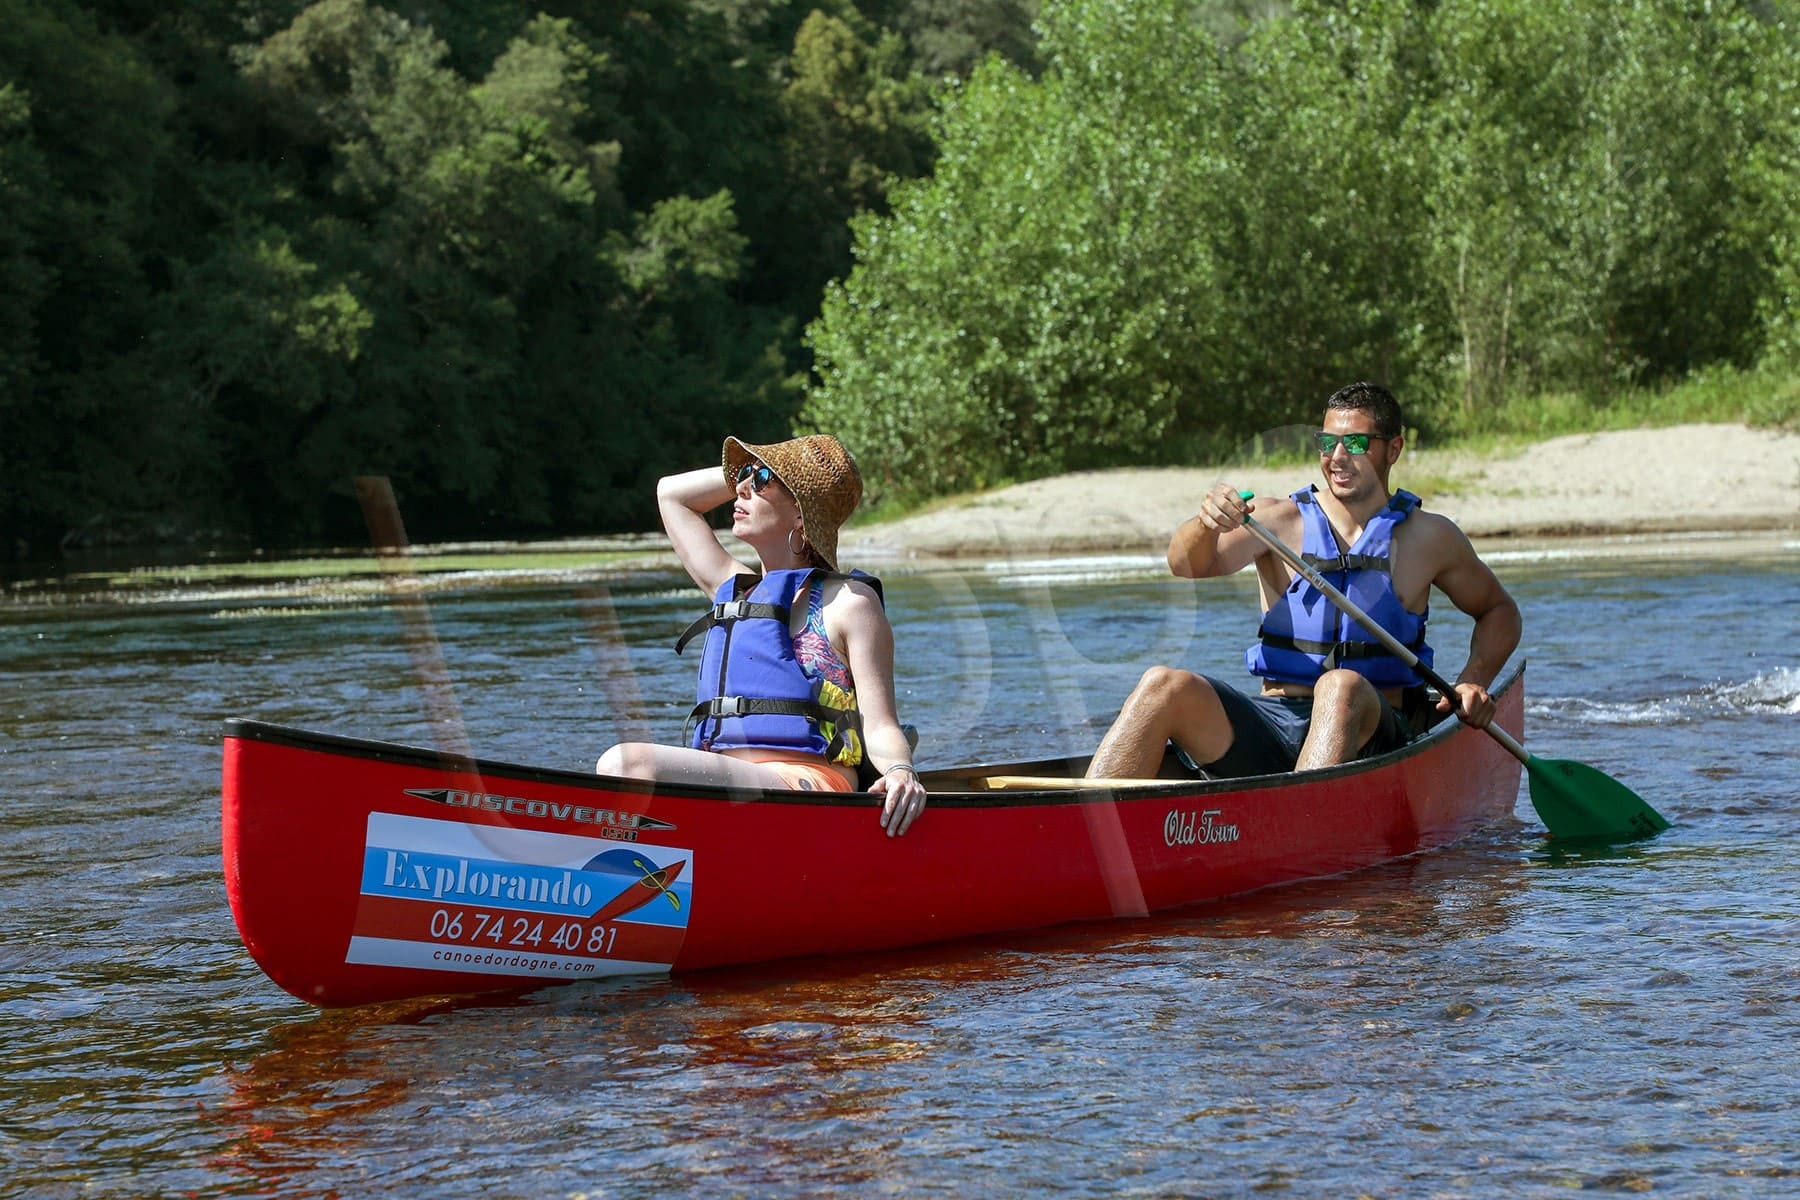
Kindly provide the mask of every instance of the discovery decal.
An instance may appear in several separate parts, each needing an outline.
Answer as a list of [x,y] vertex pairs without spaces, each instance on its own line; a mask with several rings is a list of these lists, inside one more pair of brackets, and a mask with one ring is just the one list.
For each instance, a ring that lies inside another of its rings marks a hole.
[[637,841],[641,830],[674,830],[675,824],[642,814],[457,789],[433,788],[403,788],[405,795],[447,807],[592,825],[598,827],[602,836],[616,840]]

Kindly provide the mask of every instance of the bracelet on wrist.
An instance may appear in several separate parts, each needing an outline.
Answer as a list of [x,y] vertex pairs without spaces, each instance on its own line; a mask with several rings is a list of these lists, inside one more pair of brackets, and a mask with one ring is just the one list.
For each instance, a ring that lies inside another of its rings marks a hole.
[[898,762],[891,765],[882,772],[884,777],[893,772],[899,770],[904,770],[912,773],[916,779],[919,775],[919,771],[910,763],[902,762]]

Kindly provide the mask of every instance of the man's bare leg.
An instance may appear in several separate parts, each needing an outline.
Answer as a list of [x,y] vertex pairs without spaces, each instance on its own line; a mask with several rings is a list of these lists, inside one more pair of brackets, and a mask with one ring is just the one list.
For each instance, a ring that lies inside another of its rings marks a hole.
[[1296,771],[1335,765],[1352,760],[1376,732],[1381,716],[1381,697],[1365,677],[1346,669],[1337,669],[1324,674],[1315,686],[1312,720],[1295,767]]
[[1159,666],[1146,670],[1097,750],[1087,771],[1088,778],[1153,778],[1161,766],[1168,741],[1174,740],[1197,764],[1211,762],[1223,755],[1232,743],[1233,734],[1226,713],[1211,685],[1202,676],[1180,669]]

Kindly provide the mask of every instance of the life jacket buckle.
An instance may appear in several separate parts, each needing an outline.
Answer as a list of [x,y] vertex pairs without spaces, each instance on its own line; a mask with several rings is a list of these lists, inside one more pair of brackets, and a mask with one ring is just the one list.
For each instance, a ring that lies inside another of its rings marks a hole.
[[735,696],[716,698],[711,707],[713,716],[722,717],[737,717],[745,715],[744,697]]

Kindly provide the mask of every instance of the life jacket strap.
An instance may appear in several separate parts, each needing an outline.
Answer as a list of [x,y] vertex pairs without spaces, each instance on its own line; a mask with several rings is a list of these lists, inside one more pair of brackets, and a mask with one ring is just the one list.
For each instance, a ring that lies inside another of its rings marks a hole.
[[788,607],[759,602],[733,600],[715,604],[687,627],[674,644],[678,656],[692,639],[714,626],[751,618],[763,618],[779,620],[784,624],[790,619],[791,611]]
[[735,696],[715,698],[695,704],[685,723],[682,741],[684,745],[691,744],[693,732],[700,721],[713,718],[767,715],[804,717],[821,724],[832,723],[837,731],[825,756],[830,759],[842,743],[845,730],[861,730],[860,711],[832,707],[813,701]]
[[[1390,652],[1379,642],[1328,642],[1297,638],[1288,635],[1264,632],[1260,636],[1261,643],[1275,648],[1290,649],[1313,655],[1330,655],[1337,661],[1390,656]],[[1406,647],[1416,653],[1426,645],[1422,634]]]
[[1390,561],[1385,557],[1362,554],[1345,554],[1326,556],[1307,553],[1302,556],[1307,564],[1322,572],[1347,572],[1357,570],[1377,571],[1385,574],[1390,572]]
[[[1423,504],[1420,497],[1404,489],[1397,489],[1385,507],[1401,513],[1409,513]],[[1316,484],[1302,489],[1290,496],[1296,503],[1317,505],[1318,488]]]

